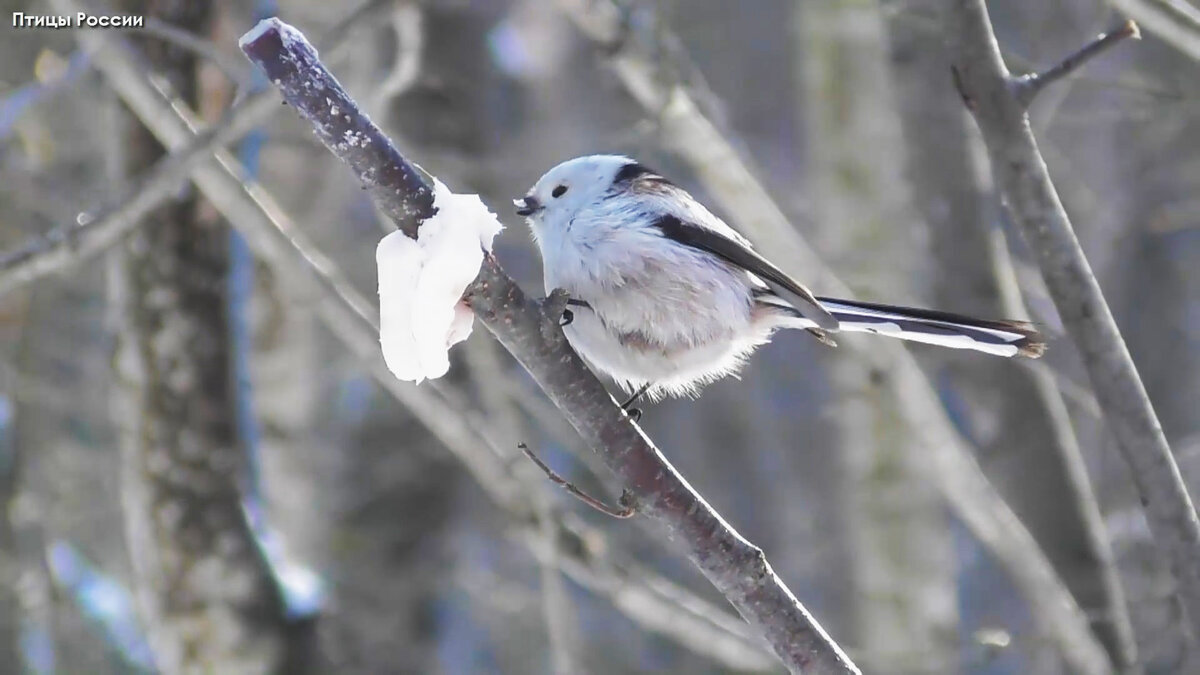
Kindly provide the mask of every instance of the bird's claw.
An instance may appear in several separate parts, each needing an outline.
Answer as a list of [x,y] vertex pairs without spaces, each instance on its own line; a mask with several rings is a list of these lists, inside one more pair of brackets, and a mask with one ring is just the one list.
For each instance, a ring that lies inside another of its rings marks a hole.
[[547,295],[541,302],[541,308],[546,317],[562,326],[568,325],[574,316],[569,317],[569,311],[567,307],[571,299],[568,292],[564,289],[556,288]]
[[592,307],[585,301],[573,298],[572,299],[566,289],[556,288],[542,301],[542,309],[546,316],[558,322],[560,327],[566,327],[574,321],[574,314],[567,306],[583,307],[588,309]]
[[631,407],[624,410],[632,421],[636,423],[640,421],[642,417],[642,409],[635,407]]

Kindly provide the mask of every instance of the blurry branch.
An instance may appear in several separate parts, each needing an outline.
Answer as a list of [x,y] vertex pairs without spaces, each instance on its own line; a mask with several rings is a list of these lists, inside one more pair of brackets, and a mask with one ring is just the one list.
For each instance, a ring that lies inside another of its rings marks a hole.
[[224,122],[196,137],[189,146],[159,160],[152,170],[96,217],[81,213],[76,224],[56,228],[43,236],[34,238],[17,248],[0,254],[0,296],[45,276],[67,270],[111,247],[141,223],[142,218],[175,196],[196,167],[210,158],[214,150],[243,136],[280,107],[273,92],[249,99],[238,108],[236,113]]
[[133,595],[121,584],[95,567],[69,542],[58,540],[47,546],[46,557],[54,582],[78,607],[81,614],[93,623],[106,640],[123,659],[125,667],[137,673],[155,673],[154,655],[139,623]]
[[[834,490],[839,520],[846,523],[843,547],[849,580],[852,629],[865,669],[934,674],[946,668],[958,651],[957,566],[949,512],[935,484],[928,479],[929,465],[922,441],[900,413],[896,397],[877,382],[871,365],[837,352],[826,369],[833,410],[827,416],[836,424]],[[904,180],[905,166],[916,157],[902,126],[902,101],[907,92],[887,57],[891,33],[876,2],[838,1],[796,4],[793,15],[796,67],[810,178],[806,190],[815,220],[839,224],[820,233],[825,252],[847,262],[864,287],[888,289],[898,298],[911,296],[928,253],[921,238],[912,236],[916,184]],[[923,167],[926,179],[936,180],[936,171]]]
[[395,57],[387,76],[376,88],[372,94],[368,105],[370,110],[379,110],[380,106],[410,89],[419,79],[424,46],[424,9],[414,0],[396,3],[390,14],[390,23],[397,43]]
[[[965,437],[973,441],[981,458],[1005,456],[989,474],[1006,496],[1091,621],[1091,627],[1119,672],[1138,672],[1136,648],[1121,587],[1115,573],[1112,554],[1069,415],[1045,360],[962,359],[942,350],[930,354],[941,388],[974,403],[958,418]],[[980,314],[1020,319],[1027,317],[1016,273],[1006,247],[986,158],[968,115],[947,77],[949,59],[938,20],[943,0],[909,0],[905,12],[890,16],[891,63],[906,143],[907,176],[929,229],[931,250],[940,271],[932,283],[935,298],[949,307],[975,307]],[[1034,613],[1035,636],[1048,635],[1045,618]],[[1074,79],[1051,92],[1063,96]],[[1028,373],[1012,366],[1033,364]]]
[[[1056,459],[1061,465],[1070,509],[1079,515],[1090,556],[1094,558],[1096,572],[1106,603],[1101,609],[1105,615],[1095,620],[1104,627],[1097,630],[1107,635],[1111,653],[1119,670],[1124,673],[1141,672],[1137,662],[1137,648],[1125,592],[1120,579],[1113,550],[1099,503],[1089,477],[1086,463],[1065,401],[1049,368],[1033,368],[1029,372],[1040,405],[1044,411],[1053,436],[1050,446]],[[1008,245],[1002,228],[995,224],[989,232],[989,249],[992,255],[992,267],[1005,315],[1017,319],[1027,318],[1028,312],[1015,276]]]
[[[578,584],[599,596],[608,598],[616,608],[645,629],[668,636],[684,647],[736,670],[773,670],[776,664],[758,657],[758,646],[766,647],[759,637],[753,635],[747,624],[728,612],[716,610],[709,602],[651,570],[629,560],[613,560],[613,556],[601,556],[595,551],[602,547],[587,542],[600,542],[601,532],[587,528],[569,516],[565,525],[574,536],[560,540],[560,568]],[[544,540],[529,542],[537,555],[545,556]]]
[[1041,72],[1012,78],[1011,83],[1013,95],[1019,104],[1027,108],[1038,94],[1046,87],[1072,74],[1093,58],[1127,38],[1141,39],[1137,24],[1132,20],[1127,20],[1116,28],[1095,38],[1080,49],[1053,66]]
[[[487,255],[476,281],[468,288],[465,299],[489,330],[521,363],[632,494],[639,512],[655,519],[686,546],[689,558],[771,645],[779,658],[794,672],[827,673],[857,673],[857,669],[777,577],[762,552],[735,532],[682,478],[642,432],[628,418],[567,343],[557,319],[533,301],[504,273],[493,256]],[[311,123],[322,142],[351,168],[401,231],[415,237],[421,222],[435,213],[431,187],[358,108],[295,30],[274,21],[264,23],[243,38],[242,49],[281,88],[287,101]]]
[[1130,467],[1155,540],[1170,563],[1194,635],[1200,618],[1200,523],[1147,394],[1057,194],[1029,126],[1025,106],[1013,92],[1013,79],[1002,59],[983,0],[955,0],[947,6],[945,28],[954,64],[955,81],[984,138],[991,160],[994,177],[1011,214],[1033,248],[1048,289],[1086,367],[1109,426]]
[[[332,261],[311,243],[262,188],[249,181],[243,182],[244,172],[229,154],[220,150],[210,162],[197,161],[192,178],[216,209],[246,237],[253,250],[278,273],[301,306],[309,306],[383,389],[408,409],[462,463],[491,500],[511,515],[521,539],[537,538],[538,526],[527,499],[532,488],[515,480],[508,465],[488,439],[487,425],[446,387],[423,388],[400,382],[387,370],[378,347],[378,315],[374,304],[357,292]],[[621,592],[612,602],[621,610],[625,601],[646,611],[629,616],[640,624],[737,670],[764,670],[770,664],[759,642],[723,610],[697,598],[682,610],[673,596],[661,593],[607,563],[597,551],[607,547],[600,532],[556,523],[561,542],[563,571],[585,587],[605,597]],[[97,52],[97,61],[118,92],[167,147],[197,147],[195,115],[184,104],[156,90],[124,49],[109,47]],[[104,33],[92,32],[86,39],[107,41]],[[273,96],[266,98],[273,111],[278,105]],[[213,154],[215,144],[204,149]]]
[[1108,0],[1109,4],[1132,19],[1168,44],[1195,60],[1200,60],[1200,10],[1191,5],[1185,0]]
[[[196,168],[211,157],[214,151],[239,139],[264,122],[281,107],[277,90],[270,88],[245,99],[231,109],[222,121],[190,139],[186,147],[178,149],[162,159],[139,181],[98,213],[80,216],[77,223],[57,228],[12,250],[0,253],[0,297],[20,286],[35,281],[41,277],[63,271],[109,248],[140,224],[143,217],[172,198]],[[368,0],[331,29],[322,43],[329,42],[331,55],[343,51],[350,29],[365,17],[369,17],[378,7],[390,4],[389,0]],[[173,114],[168,107],[163,114]],[[80,58],[80,63],[86,63],[88,59]]]
[[235,85],[249,86],[251,73],[240,61],[218,48],[212,41],[205,39],[190,31],[182,29],[153,16],[147,16],[144,21],[145,25],[135,29],[121,29],[131,32],[135,31],[140,35],[150,35],[191,52],[217,66]]
[[16,125],[26,111],[44,102],[67,85],[72,83],[79,75],[87,70],[88,59],[80,49],[67,57],[67,69],[45,81],[38,79],[7,90],[0,99],[0,141],[5,141],[14,133]]
[[[842,346],[855,353],[836,358],[857,358],[878,371],[899,402],[900,411],[924,446],[933,465],[930,474],[949,504],[974,535],[1002,565],[1033,611],[1046,618],[1053,638],[1074,671],[1100,674],[1109,670],[1107,656],[1090,629],[1087,618],[1031,535],[990,483],[972,455],[968,443],[958,434],[929,380],[906,348],[892,341],[873,343],[869,349],[857,349],[853,340],[845,340]],[[687,81],[663,81],[657,62],[636,48],[626,14],[611,0],[558,0],[579,29],[598,43],[632,96],[660,123],[663,143],[691,165],[699,179],[740,228],[759,248],[772,251],[783,268],[808,281],[810,286],[832,294],[853,295],[800,236],[735,147],[730,133],[720,130],[700,109]],[[673,72],[695,72],[690,67],[670,67]]]
[[[527,465],[512,466],[515,477],[530,486],[531,500],[536,517],[544,555],[535,557],[539,567],[541,608],[551,656],[552,672],[556,675],[569,675],[578,671],[575,655],[575,622],[569,597],[560,573],[561,561],[560,546],[553,502],[547,490],[540,486]],[[517,402],[506,389],[494,385],[505,379],[499,346],[493,341],[478,336],[467,344],[467,359],[470,375],[491,427],[499,429],[498,437],[511,439],[525,437],[527,430]]]

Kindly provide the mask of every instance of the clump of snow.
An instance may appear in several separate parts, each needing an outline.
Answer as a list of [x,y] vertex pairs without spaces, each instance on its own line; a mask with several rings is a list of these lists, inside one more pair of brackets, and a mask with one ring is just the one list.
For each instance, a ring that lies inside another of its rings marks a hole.
[[389,369],[398,379],[415,382],[442,377],[449,369],[448,349],[470,335],[474,316],[471,310],[459,301],[466,288],[477,277],[485,251],[491,252],[493,238],[502,229],[499,221],[474,194],[453,194],[441,181],[435,181],[434,200],[438,213],[422,223],[416,241],[399,231],[388,234],[380,241],[376,252],[380,302],[380,340],[385,361]]

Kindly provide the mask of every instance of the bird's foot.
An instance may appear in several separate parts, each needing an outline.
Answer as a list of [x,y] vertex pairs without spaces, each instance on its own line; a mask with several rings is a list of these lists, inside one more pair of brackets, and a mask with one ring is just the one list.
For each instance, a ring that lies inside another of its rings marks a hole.
[[590,309],[590,305],[585,301],[572,298],[566,290],[556,287],[547,297],[542,300],[541,305],[543,313],[552,320],[558,322],[560,327],[566,327],[574,321],[574,314],[567,306],[583,307]]

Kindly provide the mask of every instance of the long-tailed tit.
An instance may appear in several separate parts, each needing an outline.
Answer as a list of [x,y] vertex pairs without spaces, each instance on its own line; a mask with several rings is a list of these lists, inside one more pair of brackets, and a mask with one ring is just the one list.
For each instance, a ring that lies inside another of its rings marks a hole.
[[830,333],[841,331],[867,332],[948,347],[975,350],[1001,356],[1040,357],[1046,345],[1032,326],[1024,322],[984,320],[936,311],[817,297],[755,251],[749,242],[683,190],[636,161],[622,156],[596,155],[569,160],[548,171],[522,199],[515,200],[518,214],[526,217],[543,258],[545,290],[564,289],[580,308],[563,329],[571,345],[589,363],[635,393],[626,407],[639,396],[685,395],[738,369],[748,355],[780,328],[802,328],[831,345]]

